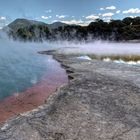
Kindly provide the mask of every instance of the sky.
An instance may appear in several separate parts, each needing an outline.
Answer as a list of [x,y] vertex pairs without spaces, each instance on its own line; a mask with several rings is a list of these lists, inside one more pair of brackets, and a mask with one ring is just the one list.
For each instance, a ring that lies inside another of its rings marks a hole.
[[4,26],[8,24],[18,18],[24,18],[33,20],[42,21],[46,23],[52,23],[56,21],[59,21],[70,24],[75,24],[86,25],[95,20],[96,19],[100,18],[106,21],[110,21],[112,19],[121,19],[127,17],[131,17],[140,16],[140,0],[0,0],[0,27]]

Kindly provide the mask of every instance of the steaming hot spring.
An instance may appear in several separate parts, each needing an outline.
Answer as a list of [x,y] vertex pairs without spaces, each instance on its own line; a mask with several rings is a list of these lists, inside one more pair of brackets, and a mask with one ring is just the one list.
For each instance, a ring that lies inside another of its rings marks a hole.
[[37,52],[40,51],[49,49],[60,48],[59,51],[60,51],[67,54],[74,54],[79,55],[79,59],[99,59],[105,61],[113,61],[117,63],[129,64],[136,65],[140,65],[140,47],[138,43],[134,44],[135,43],[113,43],[98,41],[90,43],[81,43],[67,42],[45,43],[24,43],[11,41],[7,40],[1,40],[0,63],[1,66],[0,71],[0,87],[1,85],[0,92],[0,99],[13,95],[13,93],[15,93],[23,91],[28,88],[34,85],[40,81],[44,74],[49,73],[46,75],[49,75],[53,68],[53,62],[51,58],[50,60],[50,57],[38,54]]
[[75,44],[70,45],[73,46],[74,47],[70,47],[69,48],[70,44],[65,44],[66,48],[64,52],[62,48],[60,51],[67,54],[72,54],[79,55],[78,59],[84,59],[89,60],[96,59],[101,60],[107,62],[112,62],[110,61],[117,63],[133,65],[140,65],[140,48],[139,43],[116,43],[109,42],[97,41],[93,43],[84,44],[84,43]]
[[[15,111],[18,113],[24,112],[32,109],[44,103],[46,98],[53,92],[61,85],[67,82],[67,76],[65,70],[61,67],[59,63],[57,62],[50,56],[38,54],[37,52],[45,50],[59,49],[57,50],[64,53],[68,55],[73,54],[71,55],[76,55],[77,59],[86,60],[90,61],[93,59],[97,59],[108,62],[113,61],[116,63],[128,64],[133,65],[140,65],[140,49],[139,44],[127,43],[112,43],[99,41],[90,43],[65,42],[61,42],[47,43],[48,42],[40,43],[29,43],[17,42],[11,41],[7,39],[1,39],[0,64],[0,104],[1,108],[0,109],[3,113],[0,118],[0,121],[6,120],[8,118],[16,114],[11,114]],[[10,113],[6,114],[8,113],[10,108]]]

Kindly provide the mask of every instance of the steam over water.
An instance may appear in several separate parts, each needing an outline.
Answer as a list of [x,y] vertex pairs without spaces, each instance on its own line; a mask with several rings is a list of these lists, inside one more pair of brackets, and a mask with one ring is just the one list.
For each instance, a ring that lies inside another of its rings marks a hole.
[[[48,45],[39,43],[38,44],[32,43],[25,43],[9,41],[0,39],[0,99],[2,99],[6,97],[22,91],[23,91],[29,87],[30,87],[40,81],[44,74],[49,73],[52,69],[52,65],[50,57],[43,55],[38,54],[37,51],[44,50],[42,49],[46,50]],[[46,46],[45,48],[43,47]]]
[[63,48],[61,49],[62,52],[64,47],[67,48],[65,52],[68,53],[84,53],[105,54],[136,54],[136,55],[140,54],[140,46],[137,42],[137,44],[129,43],[112,43],[102,42],[86,43],[88,44],[83,43],[59,42],[53,44],[43,43],[25,43],[10,41],[6,39],[0,39],[0,99],[7,97],[19,92],[23,91],[28,88],[34,85],[42,79],[43,75],[47,73],[49,74],[53,68],[53,65],[51,60],[50,57],[43,55],[38,54],[37,51],[41,51],[49,49],[59,48]]
[[[140,55],[140,43],[121,43],[102,41],[94,41],[96,42],[86,43],[63,43],[57,45],[59,46],[63,46],[67,47],[67,50],[66,48],[65,53],[83,53],[103,55]],[[74,48],[71,48],[72,47]],[[63,49],[62,50],[63,52]]]

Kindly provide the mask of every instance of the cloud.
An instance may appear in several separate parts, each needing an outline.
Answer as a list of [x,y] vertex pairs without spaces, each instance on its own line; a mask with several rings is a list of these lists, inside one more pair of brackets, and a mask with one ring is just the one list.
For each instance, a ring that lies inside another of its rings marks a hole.
[[108,6],[110,7],[106,7],[105,9],[110,10],[115,10],[117,8],[114,6]]
[[57,18],[62,19],[68,16],[64,15],[56,15]]
[[106,8],[101,7],[100,9],[101,11],[106,10],[116,10],[116,7],[112,5],[113,6],[104,7]]
[[67,24],[81,24],[85,21],[79,20],[66,20],[64,21],[60,21]]
[[102,14],[102,17],[111,17],[115,14],[110,12],[108,13],[106,13]]
[[123,14],[139,14],[140,13],[140,9],[138,8],[133,8],[123,11]]
[[86,26],[90,24],[90,23],[94,21],[92,20],[85,20],[87,21],[79,20],[64,20],[66,21],[61,21],[61,22],[71,25],[75,25]]
[[5,25],[6,27],[6,20],[7,18],[3,16],[0,16],[0,29],[2,29]]
[[0,20],[6,20],[6,17],[2,16],[0,16]]
[[61,22],[72,25],[73,24],[80,25],[84,24],[84,21],[80,20],[65,20],[61,21]]
[[111,21],[111,17],[104,17],[103,20],[107,22],[110,22]]
[[41,18],[47,20],[45,19],[49,19],[53,17],[51,16],[41,16]]
[[99,19],[99,16],[95,15],[90,15],[84,18],[87,18],[85,19],[94,20]]
[[120,10],[118,10],[117,9],[116,14],[118,14],[122,11]]
[[131,18],[136,18],[138,16],[128,16]]
[[106,10],[104,8],[100,8],[101,11]]

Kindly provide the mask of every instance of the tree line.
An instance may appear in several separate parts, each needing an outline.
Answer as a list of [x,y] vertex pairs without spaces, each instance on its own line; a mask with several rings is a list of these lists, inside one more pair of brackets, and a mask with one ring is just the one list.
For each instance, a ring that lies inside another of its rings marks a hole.
[[53,41],[60,40],[65,40],[72,41],[70,40],[86,41],[101,40],[118,41],[137,40],[139,40],[140,38],[140,17],[138,17],[132,18],[128,17],[121,20],[111,20],[110,22],[106,22],[100,19],[98,19],[93,22],[92,22],[87,26],[72,25],[62,26],[59,27],[54,29],[50,29],[46,26],[48,25],[33,25],[26,27],[22,27],[16,30],[16,31],[11,29],[8,33],[9,37],[15,39],[13,40],[32,41],[40,41],[38,42],[45,40]]

